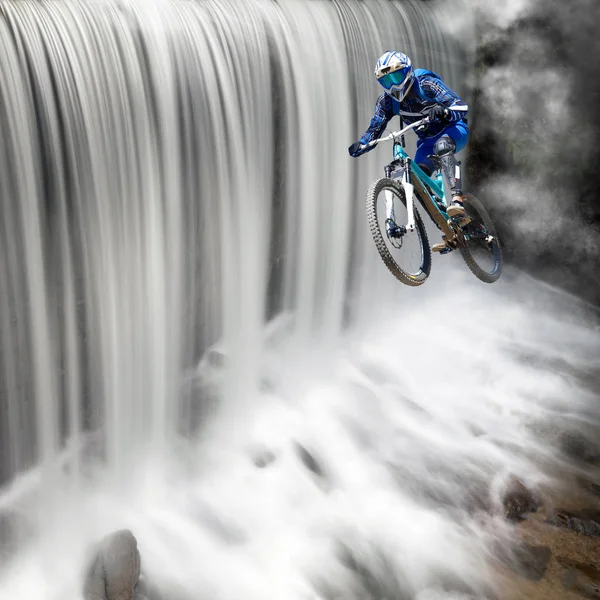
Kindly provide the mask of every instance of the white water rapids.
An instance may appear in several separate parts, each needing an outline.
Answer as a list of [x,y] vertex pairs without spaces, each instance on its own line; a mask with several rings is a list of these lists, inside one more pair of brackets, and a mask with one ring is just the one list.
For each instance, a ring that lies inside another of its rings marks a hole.
[[435,257],[432,276],[423,288],[407,289],[391,278],[377,254],[364,218],[364,193],[390,156],[387,146],[355,161],[346,149],[366,127],[378,92],[372,73],[376,58],[389,47],[406,51],[416,64],[437,70],[464,95],[474,39],[450,39],[430,2],[266,0],[39,1],[0,0],[0,479],[0,599],[15,600],[73,600],[80,597],[86,548],[114,528],[130,528],[138,539],[144,572],[164,599],[417,599],[481,597],[494,582],[486,562],[493,541],[511,535],[495,509],[504,480],[513,474],[532,484],[550,484],[561,462],[554,431],[598,420],[593,376],[600,352],[595,312],[568,296],[511,271],[491,287],[474,279],[458,256]]

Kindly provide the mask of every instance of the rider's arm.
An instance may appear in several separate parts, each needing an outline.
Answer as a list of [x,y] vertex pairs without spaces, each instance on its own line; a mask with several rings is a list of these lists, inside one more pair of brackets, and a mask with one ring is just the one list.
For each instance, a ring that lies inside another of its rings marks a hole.
[[[439,79],[431,77],[425,77],[420,83],[424,93],[436,103],[446,107],[451,110],[447,122],[454,123],[462,119],[466,119],[468,114],[468,107],[458,94],[449,88],[444,82]],[[452,107],[461,108],[465,110],[452,110]]]
[[[363,145],[365,145],[374,140],[379,139],[385,130],[388,123],[394,115],[393,113],[391,97],[384,93],[378,99],[375,106],[374,113],[368,128],[358,141]],[[372,150],[376,146],[374,146],[365,150],[361,151],[361,154]]]

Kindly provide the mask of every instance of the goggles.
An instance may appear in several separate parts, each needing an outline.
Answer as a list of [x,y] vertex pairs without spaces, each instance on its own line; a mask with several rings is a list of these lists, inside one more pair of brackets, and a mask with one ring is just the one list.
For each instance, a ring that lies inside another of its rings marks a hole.
[[407,75],[410,70],[409,68],[403,68],[386,74],[378,78],[379,83],[386,89],[390,89],[394,86],[400,86],[407,79]]

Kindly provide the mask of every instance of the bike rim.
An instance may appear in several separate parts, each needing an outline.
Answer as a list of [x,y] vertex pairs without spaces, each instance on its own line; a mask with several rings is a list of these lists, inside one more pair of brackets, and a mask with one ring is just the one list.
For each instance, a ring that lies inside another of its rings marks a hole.
[[497,273],[501,265],[500,247],[496,232],[485,224],[484,220],[474,207],[470,205],[465,201],[464,205],[466,211],[471,219],[471,223],[463,227],[464,242],[473,260],[482,271],[491,275]]
[[424,245],[419,228],[415,225],[415,230],[406,232],[401,238],[395,238],[390,235],[390,227],[394,225],[404,227],[408,224],[408,212],[406,206],[396,189],[390,186],[381,190],[376,199],[376,208],[377,222],[387,249],[399,267],[407,274],[416,277],[422,273],[425,258],[423,245]]

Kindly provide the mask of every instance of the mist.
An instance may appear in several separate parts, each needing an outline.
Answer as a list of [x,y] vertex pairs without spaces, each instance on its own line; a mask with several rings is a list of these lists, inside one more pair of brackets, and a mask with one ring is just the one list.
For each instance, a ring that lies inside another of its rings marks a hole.
[[[595,141],[600,131],[600,122],[596,108],[599,95],[599,64],[594,58],[600,50],[595,28],[600,20],[600,8],[597,3],[584,1],[572,3],[522,0],[497,6],[474,2],[479,39],[475,69],[470,86],[476,99],[470,148],[469,179],[490,202],[509,260],[535,274],[597,302],[600,292],[597,263],[600,216],[598,193],[593,183],[596,164]],[[462,35],[460,9],[456,7],[452,27],[457,35]]]

